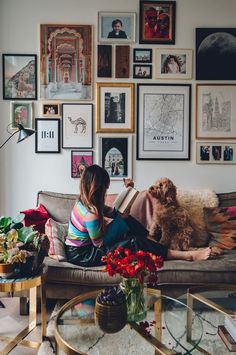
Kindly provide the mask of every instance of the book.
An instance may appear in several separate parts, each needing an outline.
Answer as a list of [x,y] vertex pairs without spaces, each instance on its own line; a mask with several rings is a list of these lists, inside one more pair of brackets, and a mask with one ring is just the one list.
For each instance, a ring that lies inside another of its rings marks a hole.
[[116,199],[113,204],[113,207],[117,208],[120,213],[125,213],[132,205],[139,193],[139,191],[132,187],[128,187],[123,189]]
[[230,316],[226,317],[225,318],[225,324],[224,322],[225,327],[230,334],[231,336],[234,340],[236,343],[236,317],[234,316],[230,317]]
[[227,330],[224,325],[220,325],[219,327],[218,325],[218,333],[221,338],[228,349],[230,351],[236,351],[236,343]]

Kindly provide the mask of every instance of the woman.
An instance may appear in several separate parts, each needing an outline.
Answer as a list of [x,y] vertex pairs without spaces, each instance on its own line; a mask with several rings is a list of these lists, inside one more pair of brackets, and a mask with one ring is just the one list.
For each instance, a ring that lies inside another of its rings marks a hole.
[[[102,265],[101,257],[117,247],[121,245],[130,249],[133,251],[142,250],[161,256],[165,259],[200,260],[206,259],[210,256],[211,250],[210,248],[201,249],[192,251],[180,251],[170,250],[158,243],[147,238],[148,232],[141,224],[132,217],[127,214],[121,214],[114,208],[105,205],[105,197],[110,183],[110,179],[106,170],[97,165],[92,165],[85,170],[81,178],[80,193],[79,197],[72,210],[69,223],[68,235],[65,242],[68,261],[74,264],[84,266],[95,266]],[[107,225],[105,217],[112,218],[112,222]]]

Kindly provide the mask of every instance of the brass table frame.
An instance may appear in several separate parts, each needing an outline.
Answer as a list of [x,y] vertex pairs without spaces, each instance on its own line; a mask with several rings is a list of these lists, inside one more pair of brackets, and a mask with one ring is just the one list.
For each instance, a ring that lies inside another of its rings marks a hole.
[[17,334],[14,339],[6,336],[0,336],[0,340],[7,342],[7,345],[0,351],[0,355],[4,355],[7,354],[18,345],[38,349],[41,343],[25,340],[23,339],[36,327],[37,323],[36,321],[37,315],[37,287],[41,288],[40,289],[41,309],[41,332],[42,340],[46,335],[46,325],[47,321],[46,316],[46,292],[44,287],[48,266],[44,266],[41,272],[37,275],[30,278],[14,279],[16,280],[9,279],[9,283],[6,278],[2,284],[0,279],[0,292],[8,292],[12,294],[18,291],[29,290],[29,325]]

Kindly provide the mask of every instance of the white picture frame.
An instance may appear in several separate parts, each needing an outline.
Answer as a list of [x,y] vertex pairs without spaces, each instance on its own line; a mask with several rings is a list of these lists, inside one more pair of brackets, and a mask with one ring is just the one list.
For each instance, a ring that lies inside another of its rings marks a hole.
[[236,143],[224,142],[197,142],[196,145],[196,160],[197,164],[236,164]]
[[155,50],[155,62],[154,60],[155,68],[155,78],[160,79],[180,79],[184,80],[192,78],[192,73],[193,51],[190,49],[177,49],[163,48],[159,48]]

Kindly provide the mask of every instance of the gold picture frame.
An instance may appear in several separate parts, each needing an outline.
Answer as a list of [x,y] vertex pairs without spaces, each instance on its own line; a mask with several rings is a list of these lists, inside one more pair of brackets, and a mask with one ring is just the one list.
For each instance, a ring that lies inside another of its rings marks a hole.
[[61,116],[60,107],[61,105],[58,103],[53,102],[42,103],[42,116],[45,117],[59,117]]

